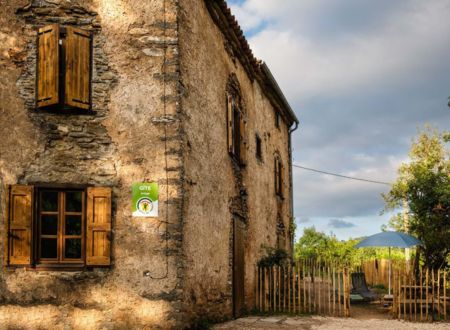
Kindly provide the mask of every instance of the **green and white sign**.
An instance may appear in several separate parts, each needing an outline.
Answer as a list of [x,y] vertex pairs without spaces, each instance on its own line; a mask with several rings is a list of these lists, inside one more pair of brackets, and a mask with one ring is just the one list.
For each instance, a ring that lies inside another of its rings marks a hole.
[[153,182],[154,183],[134,183],[132,186],[132,217],[158,217],[158,200],[159,188],[157,183]]

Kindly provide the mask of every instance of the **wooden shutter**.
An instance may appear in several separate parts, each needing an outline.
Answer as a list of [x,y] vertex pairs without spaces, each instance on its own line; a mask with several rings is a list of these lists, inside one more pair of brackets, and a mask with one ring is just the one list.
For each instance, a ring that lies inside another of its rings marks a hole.
[[87,189],[87,218],[86,253],[86,264],[92,266],[105,266],[110,265],[111,215],[111,188],[101,187],[92,187]]
[[38,46],[37,69],[37,94],[36,99],[38,108],[58,104],[59,100],[58,94],[59,88],[59,25],[50,25],[39,29],[38,32]]
[[229,153],[233,153],[233,100],[232,96],[228,94],[227,97],[227,131],[228,151]]
[[277,156],[276,155],[274,162],[274,172],[275,190],[276,194],[279,194],[279,160]]
[[245,164],[245,162],[247,159],[247,149],[246,130],[246,122],[242,113],[241,111],[240,116],[239,125],[240,125],[239,129],[240,135],[240,147],[239,145],[240,150],[239,151],[241,164]]
[[7,231],[8,237],[8,257],[9,265],[30,265],[32,252],[31,246],[33,213],[33,186],[15,185],[10,187],[9,206],[9,218]]
[[65,63],[66,67],[65,82],[65,101],[66,105],[84,109],[90,109],[90,99],[91,63],[91,32],[71,27],[66,28],[67,33],[65,42],[66,48],[66,54]]
[[284,182],[283,178],[284,174],[284,168],[283,164],[280,159],[279,162],[279,192],[280,196],[283,196],[283,186]]

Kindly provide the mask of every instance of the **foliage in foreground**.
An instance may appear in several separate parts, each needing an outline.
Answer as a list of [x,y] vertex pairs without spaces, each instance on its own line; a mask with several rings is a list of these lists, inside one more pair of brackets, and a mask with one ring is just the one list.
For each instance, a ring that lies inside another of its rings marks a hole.
[[262,267],[279,266],[283,266],[288,264],[289,262],[289,256],[286,250],[280,248],[264,247],[265,253],[265,254],[258,262],[258,266]]
[[423,132],[419,132],[417,139],[413,142],[410,152],[410,161],[400,167],[397,179],[389,193],[383,196],[386,203],[386,210],[394,210],[402,206],[406,200],[409,211],[409,218],[408,229],[403,223],[400,215],[394,216],[390,223],[390,227],[398,230],[407,231],[420,239],[424,245],[418,248],[417,260],[421,254],[424,265],[433,268],[449,267],[448,260],[450,253],[450,151],[446,146],[450,139],[450,133],[440,133],[427,127]]

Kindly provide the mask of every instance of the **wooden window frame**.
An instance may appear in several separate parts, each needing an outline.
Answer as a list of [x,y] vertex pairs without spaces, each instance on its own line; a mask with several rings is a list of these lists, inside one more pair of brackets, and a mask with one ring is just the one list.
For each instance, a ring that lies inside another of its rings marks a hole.
[[[85,262],[86,223],[86,189],[60,188],[50,188],[36,188],[36,210],[37,208],[34,234],[34,242],[33,246],[34,254],[34,260],[37,267],[52,267],[56,265],[60,267],[66,265],[77,265],[84,268]],[[57,258],[41,258],[41,238],[56,238],[57,242]],[[81,212],[70,212],[66,211],[66,194],[69,192],[81,192],[82,196],[82,208]],[[57,235],[42,235],[41,231],[42,223],[42,215],[57,215]],[[42,211],[42,192],[58,192],[58,207],[57,211]],[[66,215],[81,216],[81,235],[66,235],[65,231],[66,221]],[[81,257],[78,259],[65,257],[66,239],[72,239],[81,239]]]

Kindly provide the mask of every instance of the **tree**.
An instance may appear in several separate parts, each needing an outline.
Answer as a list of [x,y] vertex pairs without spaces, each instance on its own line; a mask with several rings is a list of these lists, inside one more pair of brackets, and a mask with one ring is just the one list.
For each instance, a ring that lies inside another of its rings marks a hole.
[[320,258],[324,259],[330,256],[330,252],[331,238],[326,235],[325,233],[316,231],[315,227],[304,228],[304,233],[295,246],[295,257],[303,259],[313,259]]
[[[409,232],[415,235],[423,242],[423,246],[418,247],[417,259],[423,253],[423,260],[425,265],[432,268],[448,267],[448,259],[450,251],[450,164],[449,157],[450,153],[446,145],[449,139],[449,133],[441,133],[428,127],[426,127],[413,142],[409,155],[410,161],[401,165],[398,176],[389,193],[383,195],[386,205],[385,210],[394,210],[402,206],[405,200],[409,209]],[[391,221],[392,225],[399,224],[399,215]]]
[[328,235],[322,232],[317,231],[313,226],[309,228],[305,228],[302,236],[295,245],[295,257],[302,259],[319,259],[325,261],[332,261],[332,262],[350,265],[359,265],[364,260],[368,260],[376,257],[375,249],[356,249],[355,245],[361,240],[357,239],[350,239],[346,241],[340,241],[333,235]]

